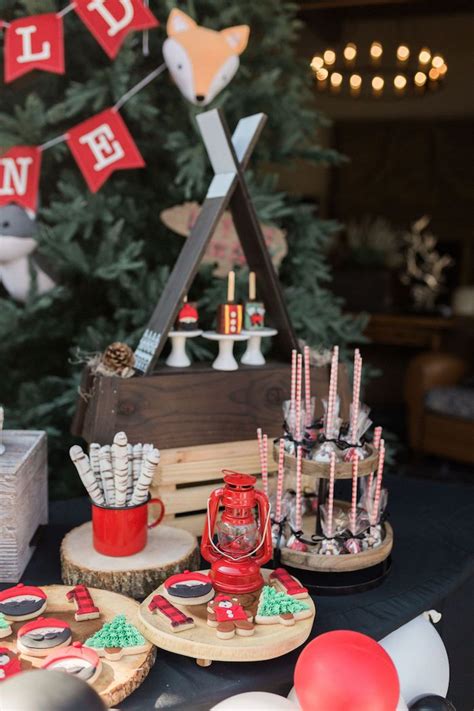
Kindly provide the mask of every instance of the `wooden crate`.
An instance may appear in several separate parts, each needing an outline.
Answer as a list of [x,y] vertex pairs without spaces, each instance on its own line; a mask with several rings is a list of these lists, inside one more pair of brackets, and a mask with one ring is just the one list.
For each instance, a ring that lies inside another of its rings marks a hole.
[[[187,530],[200,537],[202,533],[209,494],[222,483],[222,469],[230,469],[251,474],[260,474],[260,466],[257,439],[250,440],[161,450],[161,457],[159,479],[152,484],[151,493],[163,499],[166,509],[164,522]],[[269,442],[268,460],[270,473],[276,470],[270,447],[273,443]]]
[[18,582],[35,549],[38,528],[48,522],[47,457],[47,440],[46,433],[41,431],[25,431],[5,430],[2,438],[7,451],[0,457],[0,582]]

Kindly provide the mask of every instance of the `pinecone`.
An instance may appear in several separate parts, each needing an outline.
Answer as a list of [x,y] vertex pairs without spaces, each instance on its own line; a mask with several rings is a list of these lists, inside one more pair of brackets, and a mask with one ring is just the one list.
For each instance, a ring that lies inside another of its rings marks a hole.
[[100,364],[102,367],[119,375],[125,374],[134,367],[135,361],[134,351],[126,344],[119,342],[114,342],[107,347],[101,357]]

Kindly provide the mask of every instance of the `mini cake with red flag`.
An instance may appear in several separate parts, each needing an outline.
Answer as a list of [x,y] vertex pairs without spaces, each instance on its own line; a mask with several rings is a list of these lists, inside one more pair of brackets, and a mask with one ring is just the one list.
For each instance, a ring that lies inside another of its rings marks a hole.
[[177,574],[170,577],[164,582],[164,594],[166,598],[173,602],[184,605],[197,605],[208,602],[214,597],[214,590],[210,578],[206,575],[201,573],[185,571],[184,573]]
[[70,625],[62,619],[50,617],[50,618],[39,617],[38,619],[27,623],[20,628],[17,634],[17,647],[20,652],[30,656],[47,656],[53,649],[70,645],[72,640],[72,631]]
[[102,668],[102,663],[96,651],[90,648],[83,646],[81,642],[74,642],[71,646],[57,650],[48,655],[41,667],[43,669],[58,671],[62,671],[82,679],[91,684],[96,680],[100,673]]
[[34,586],[26,586],[21,583],[13,587],[9,588],[0,592],[0,611],[8,621],[21,621],[31,619],[37,617],[46,609],[47,603],[47,596],[42,589]]
[[20,661],[15,653],[14,653],[9,649],[4,647],[0,647],[0,681],[8,678],[22,671]]
[[186,301],[185,302],[178,314],[175,326],[176,330],[183,331],[195,331],[198,327],[198,312],[196,306]]

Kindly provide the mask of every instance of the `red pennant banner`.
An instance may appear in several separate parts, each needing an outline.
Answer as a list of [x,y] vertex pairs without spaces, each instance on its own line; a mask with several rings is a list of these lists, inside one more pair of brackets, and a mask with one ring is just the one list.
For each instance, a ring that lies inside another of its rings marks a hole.
[[143,5],[143,0],[75,0],[74,9],[89,30],[110,58],[116,57],[124,40],[129,32],[136,30],[144,30],[159,26],[158,21],[147,7]]
[[1,154],[0,155],[0,207],[10,203],[14,203],[24,208],[36,211],[37,207],[41,159],[41,152],[37,147],[29,146],[16,146]]
[[34,69],[38,69],[59,74],[63,74],[65,70],[64,55],[63,20],[55,14],[52,13],[32,16],[13,21],[5,30],[5,45],[4,74],[5,82],[10,82]]
[[97,192],[112,173],[116,170],[144,167],[145,163],[128,130],[120,114],[112,109],[108,109],[69,130],[67,142],[74,157],[86,181],[89,188],[93,193]]

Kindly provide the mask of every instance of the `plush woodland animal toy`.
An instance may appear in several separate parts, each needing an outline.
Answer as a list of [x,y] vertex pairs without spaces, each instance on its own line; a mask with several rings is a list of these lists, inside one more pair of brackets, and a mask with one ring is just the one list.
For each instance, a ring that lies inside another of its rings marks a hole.
[[40,294],[50,290],[55,285],[52,279],[40,265],[37,256],[32,256],[37,247],[35,236],[36,229],[35,214],[31,211],[14,204],[9,204],[0,207],[0,281],[11,296],[18,301],[26,302],[32,283],[32,279],[35,278],[37,289]]
[[163,45],[163,55],[168,68],[181,93],[193,104],[204,106],[210,103],[215,97],[232,79],[239,67],[239,56],[246,48],[250,29],[247,25],[235,26],[218,31],[198,26],[194,20],[178,9],[172,9],[167,22],[167,32],[168,36]]

